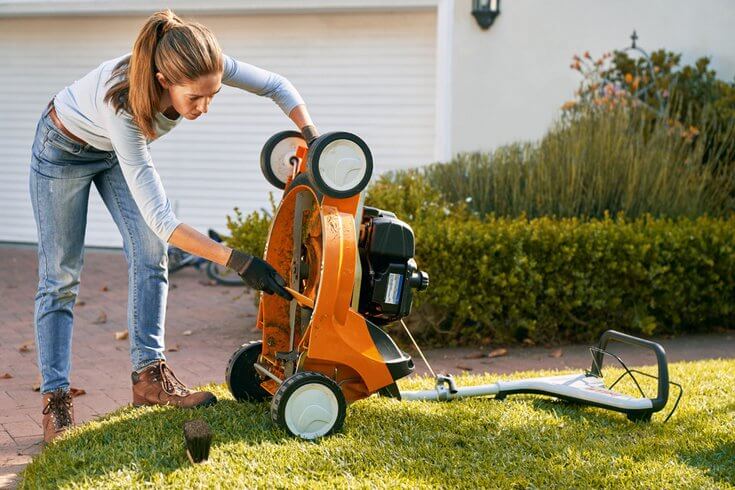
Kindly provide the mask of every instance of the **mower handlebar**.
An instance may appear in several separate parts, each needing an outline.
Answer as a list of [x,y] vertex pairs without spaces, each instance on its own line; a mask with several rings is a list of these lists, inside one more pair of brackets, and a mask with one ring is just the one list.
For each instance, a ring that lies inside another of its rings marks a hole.
[[668,366],[665,352],[663,348],[660,344],[626,334],[613,330],[607,330],[601,335],[598,345],[598,351],[593,352],[593,357],[594,361],[591,370],[591,374],[601,377],[601,369],[603,358],[603,351],[605,351],[609,341],[615,341],[652,350],[656,354],[658,369],[658,378],[657,398],[651,399],[653,411],[658,411],[664,407],[668,401],[669,389],[669,383]]

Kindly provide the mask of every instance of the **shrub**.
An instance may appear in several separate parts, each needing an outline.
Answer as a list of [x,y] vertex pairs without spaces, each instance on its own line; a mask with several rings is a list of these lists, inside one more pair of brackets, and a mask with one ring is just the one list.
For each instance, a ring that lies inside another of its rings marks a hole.
[[680,135],[690,141],[702,139],[704,151],[699,154],[700,161],[709,163],[716,167],[733,165],[735,158],[735,83],[718,79],[715,70],[710,68],[710,58],[702,57],[692,65],[681,66],[681,54],[660,49],[650,53],[650,61],[641,56],[633,58],[624,50],[607,53],[595,61],[587,51],[583,56],[575,56],[571,67],[581,73],[583,77],[578,92],[578,100],[566,103],[563,109],[573,111],[580,107],[608,107],[620,104],[629,104],[643,109],[651,127],[661,125],[677,129]]
[[421,170],[433,189],[437,189],[448,202],[463,203],[480,216],[491,213],[501,216],[603,217],[606,211],[615,214],[622,211],[631,218],[649,213],[655,216],[676,216],[725,215],[735,208],[735,168],[716,170],[699,164],[705,150],[704,139],[694,145],[660,125],[647,131],[646,118],[639,112],[620,107],[608,111],[581,110],[560,120],[539,143],[514,144],[501,147],[489,154],[473,153],[459,155],[450,162],[433,164]]
[[238,207],[234,208],[235,217],[227,216],[227,226],[231,235],[226,241],[227,245],[233,248],[236,248],[254,256],[263,257],[272,218],[276,209],[274,198],[271,192],[269,199],[271,206],[271,213],[264,209],[257,211],[253,211],[245,217]]
[[472,215],[462,204],[453,206],[432,194],[432,206],[424,205],[416,191],[426,187],[418,171],[386,175],[370,188],[366,203],[385,209],[396,209],[398,217],[410,222],[416,235],[416,259],[420,267],[430,273],[431,285],[428,290],[415,296],[414,313],[407,321],[422,340],[444,345],[485,343],[490,340],[513,341],[594,341],[601,332],[610,327],[645,335],[703,331],[718,325],[732,325],[735,315],[735,217],[655,218],[649,214],[632,219],[620,213],[614,218],[606,212],[601,219],[504,217]]
[[655,219],[648,215],[631,221],[621,214],[614,219],[607,215],[601,220],[536,218],[445,219],[434,223],[415,226],[417,237],[416,260],[431,276],[431,287],[420,296],[413,327],[426,340],[445,344],[531,340],[538,342],[567,340],[592,341],[604,330],[611,328],[647,335],[701,331],[719,325],[731,325],[735,318],[732,299],[735,295],[735,218],[725,219],[701,218]]

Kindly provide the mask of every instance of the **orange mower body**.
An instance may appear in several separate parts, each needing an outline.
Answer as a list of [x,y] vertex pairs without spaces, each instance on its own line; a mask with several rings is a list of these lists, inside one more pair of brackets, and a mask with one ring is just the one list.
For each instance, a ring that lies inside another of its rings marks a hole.
[[[397,393],[395,381],[413,372],[413,362],[380,327],[410,312],[411,289],[425,289],[429,277],[416,269],[413,259],[413,234],[409,227],[391,214],[363,206],[364,190],[372,173],[372,156],[363,141],[349,133],[328,133],[317,139],[308,150],[298,132],[282,132],[271,138],[261,154],[261,166],[267,179],[284,190],[271,224],[264,257],[285,280],[295,299],[289,301],[277,295],[261,294],[256,325],[262,332],[262,342],[244,345],[233,357],[228,368],[228,385],[237,399],[272,399],[271,413],[274,420],[292,434],[306,438],[318,437],[340,429],[346,405],[379,392],[386,394]],[[293,399],[290,408],[283,398],[287,396]]]

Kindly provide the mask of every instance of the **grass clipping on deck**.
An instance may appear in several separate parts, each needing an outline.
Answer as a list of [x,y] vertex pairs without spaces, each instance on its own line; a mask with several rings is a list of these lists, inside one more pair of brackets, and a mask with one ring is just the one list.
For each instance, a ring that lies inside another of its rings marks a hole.
[[[631,423],[621,414],[530,395],[509,396],[504,402],[491,399],[466,399],[448,403],[406,402],[372,396],[349,407],[343,433],[314,442],[293,439],[270,423],[267,404],[235,403],[224,385],[209,386],[221,400],[215,407],[192,410],[159,407],[133,408],[129,406],[73,430],[43,451],[24,471],[21,488],[164,488],[239,488],[330,487],[426,488],[433,487],[476,488],[480,487],[599,488],[735,488],[735,359],[675,363],[670,366],[670,378],[682,384],[685,391],[679,408],[669,422],[661,425],[665,412],[658,412],[650,424]],[[191,466],[185,454],[182,424],[192,418],[205,418],[214,433],[209,463]],[[502,380],[557,373],[547,371],[503,376],[460,376],[457,380],[460,387]],[[432,379],[412,378],[399,383],[402,390],[431,388]],[[655,386],[646,380],[643,389],[654,397]],[[677,389],[672,389],[668,409],[672,406]],[[610,370],[605,379],[612,378],[621,371]],[[643,369],[655,374],[654,366]],[[622,390],[631,391],[630,382]]]

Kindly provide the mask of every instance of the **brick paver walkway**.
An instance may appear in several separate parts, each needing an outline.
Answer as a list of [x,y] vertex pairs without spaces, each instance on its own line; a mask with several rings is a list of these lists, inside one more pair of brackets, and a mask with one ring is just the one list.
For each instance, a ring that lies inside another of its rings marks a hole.
[[[36,354],[33,339],[33,302],[37,281],[36,247],[0,245],[0,399],[0,488],[13,485],[17,474],[41,448],[41,396],[31,388],[37,381]],[[72,386],[86,390],[86,395],[75,398],[76,422],[81,423],[131,402],[129,345],[127,340],[115,340],[115,332],[126,330],[127,268],[122,251],[87,251],[75,317],[72,370],[71,377]],[[178,349],[165,355],[181,380],[190,386],[214,382],[223,383],[227,360],[238,346],[247,341],[259,338],[255,323],[256,310],[252,295],[242,287],[224,287],[212,285],[202,270],[186,269],[171,275],[166,325],[166,347]],[[431,350],[425,353],[437,372],[457,373],[461,371],[506,373],[520,370],[543,369],[589,368],[590,360],[586,346],[513,348],[504,356],[490,359],[487,355],[493,346]],[[718,334],[690,336],[660,340],[666,349],[669,361],[735,357],[735,332],[724,331]],[[654,360],[648,352],[622,347],[618,351],[632,365],[652,364]],[[418,355],[412,351],[419,375],[427,372]],[[20,352],[24,343],[30,346],[29,352]],[[12,378],[2,379],[3,373],[11,374]]]
[[[38,375],[34,342],[33,313],[37,279],[37,260],[35,247],[0,247],[0,377],[7,373],[13,378],[0,379],[0,488],[11,484],[15,475],[39,450],[42,437],[41,418],[41,395],[32,389]],[[78,424],[131,402],[129,340],[115,340],[115,332],[127,330],[126,310],[127,300],[127,267],[122,251],[87,251],[75,313],[71,382],[73,387],[84,389],[86,394],[75,398],[75,416]],[[256,312],[251,294],[242,287],[213,286],[204,272],[189,268],[171,274],[166,324],[166,348],[179,350],[166,352],[167,359],[179,378],[190,386],[223,381],[227,360],[242,342],[259,338],[254,330]],[[30,346],[29,352],[20,352],[24,343]]]

